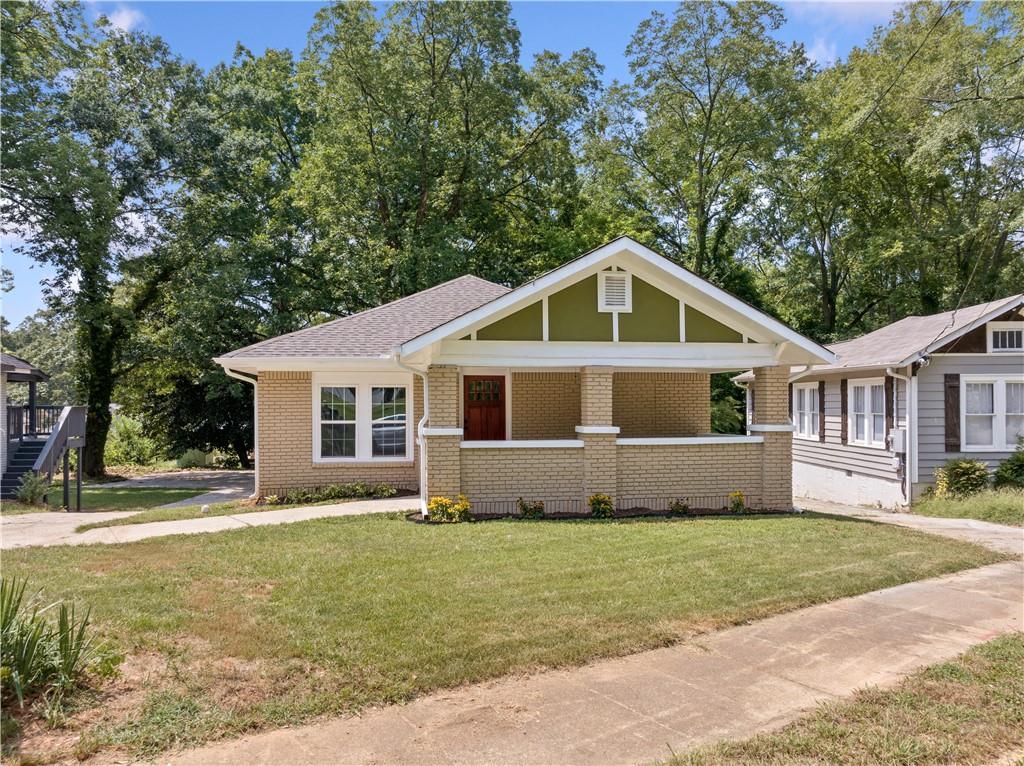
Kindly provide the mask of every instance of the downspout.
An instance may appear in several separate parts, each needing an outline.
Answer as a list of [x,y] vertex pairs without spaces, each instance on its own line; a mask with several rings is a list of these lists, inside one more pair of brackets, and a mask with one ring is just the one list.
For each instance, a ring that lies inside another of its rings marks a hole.
[[[911,497],[911,482],[910,471],[913,452],[912,433],[913,435],[912,420],[914,413],[914,408],[912,407],[910,391],[911,387],[910,377],[896,372],[891,366],[885,369],[887,375],[897,380],[903,381],[906,389],[906,423],[904,444],[905,450],[903,463],[902,492],[905,500],[909,505]],[[898,416],[898,386],[893,386],[893,398],[892,405],[895,421]]]
[[253,385],[254,399],[253,411],[254,419],[254,450],[253,454],[254,476],[254,497],[258,496],[259,480],[259,449],[258,445],[259,437],[258,410],[258,376],[243,373],[224,367],[223,369],[228,376]]
[[429,384],[427,375],[423,372],[412,367],[402,361],[400,352],[397,348],[393,351],[392,358],[397,366],[421,378],[423,386],[423,413],[417,424],[417,443],[419,450],[420,498],[422,515],[425,520],[428,516],[426,496],[427,487],[426,460],[426,444],[423,432],[429,419]]

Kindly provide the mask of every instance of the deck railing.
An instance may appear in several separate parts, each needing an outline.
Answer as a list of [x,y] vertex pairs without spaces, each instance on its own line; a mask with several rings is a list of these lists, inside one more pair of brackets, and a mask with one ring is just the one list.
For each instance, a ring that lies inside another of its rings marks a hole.
[[7,410],[7,435],[9,440],[49,435],[53,431],[59,420],[63,407],[59,405],[37,405],[33,407],[26,405],[8,405]]

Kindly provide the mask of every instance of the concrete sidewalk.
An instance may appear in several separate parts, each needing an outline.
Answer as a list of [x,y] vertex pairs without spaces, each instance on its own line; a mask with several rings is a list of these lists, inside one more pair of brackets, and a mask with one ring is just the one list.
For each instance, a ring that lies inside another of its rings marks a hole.
[[716,632],[693,642],[569,670],[501,680],[428,696],[406,705],[372,710],[361,716],[259,734],[163,758],[161,764],[261,764],[636,764],[669,757],[670,753],[727,738],[739,738],[786,723],[820,701],[846,695],[865,685],[891,683],[922,666],[950,659],[974,645],[1024,626],[1024,566],[1015,560],[928,581],[912,583],[773,617],[756,623]]
[[403,497],[380,500],[368,500],[334,504],[252,512],[232,515],[216,516],[98,528],[79,533],[73,531],[80,525],[131,515],[135,512],[85,513],[38,513],[0,517],[0,548],[8,549],[32,546],[43,546],[123,543],[169,535],[206,533],[260,526],[285,524],[320,518],[400,511],[414,510],[418,502],[416,498]]
[[[789,613],[704,636],[692,642],[568,670],[500,680],[431,695],[406,705],[370,710],[363,715],[259,734],[177,754],[160,762],[182,765],[222,764],[636,764],[665,758],[678,751],[728,738],[740,738],[783,725],[822,700],[845,696],[864,686],[891,683],[922,666],[944,661],[1000,634],[1024,629],[1024,561],[1017,559],[940,578],[911,583]],[[917,516],[878,519],[987,545],[1001,551],[1014,550],[1019,530],[990,524],[980,529]]]

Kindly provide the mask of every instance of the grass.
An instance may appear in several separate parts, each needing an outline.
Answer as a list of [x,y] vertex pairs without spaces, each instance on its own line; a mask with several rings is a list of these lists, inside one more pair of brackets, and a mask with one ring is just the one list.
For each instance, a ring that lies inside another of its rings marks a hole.
[[532,523],[514,520],[445,526],[415,525],[394,514],[329,519],[203,535],[158,538],[125,545],[23,549],[4,552],[4,575],[24,576],[49,599],[72,598],[91,607],[96,627],[127,656],[118,703],[83,712],[84,752],[115,746],[142,757],[220,737],[408,700],[429,691],[518,672],[578,665],[594,659],[668,645],[699,632],[800,607],[1005,559],[977,546],[889,526],[814,514],[682,520]]
[[[203,488],[173,489],[126,487],[107,488],[82,486],[82,512],[118,511],[138,511],[196,496],[209,491]],[[61,485],[55,484],[48,493],[49,504],[30,505],[14,501],[3,501],[3,511],[4,515],[59,511],[63,497]],[[75,488],[71,487],[69,498],[71,508],[75,507]]]
[[818,709],[779,730],[743,741],[722,743],[672,758],[670,766],[760,766],[849,764],[855,766],[874,764],[912,764],[919,766],[946,764],[989,764],[1024,747],[1024,633],[1014,633],[980,645],[955,660],[926,668],[888,689],[869,688],[856,693],[851,699],[821,705]]
[[950,498],[928,497],[914,504],[911,510],[918,515],[952,518],[970,518],[1000,524],[1024,527],[1024,491],[1017,489],[1000,489],[998,490],[986,490],[970,496],[959,498]]

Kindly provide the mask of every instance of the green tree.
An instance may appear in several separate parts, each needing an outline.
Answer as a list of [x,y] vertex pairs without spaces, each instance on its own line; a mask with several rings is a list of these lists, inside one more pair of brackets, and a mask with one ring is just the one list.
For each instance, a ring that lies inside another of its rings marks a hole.
[[[89,410],[83,468],[88,476],[104,473],[103,451],[110,422],[110,403],[117,382],[134,360],[130,349],[138,316],[148,311],[177,264],[155,247],[161,236],[186,151],[195,138],[187,110],[200,81],[196,69],[174,56],[158,38],[115,30],[103,18],[88,36],[81,30],[77,8],[59,6],[62,22],[55,25],[48,11],[39,16],[35,3],[3,4],[4,91],[3,198],[4,228],[22,235],[28,255],[55,268],[56,274],[47,291],[51,306],[73,318],[78,348],[76,378]],[[8,71],[6,64],[9,41],[17,56]],[[22,44],[17,35],[35,42]],[[61,67],[47,61],[55,56]]]
[[[75,334],[70,321],[60,313],[47,309],[41,309],[31,316],[27,317],[13,330],[8,330],[3,320],[3,349],[35,365],[50,376],[50,381],[39,384],[37,394],[39,403],[58,404],[74,404],[80,401],[77,382],[74,374],[76,367],[76,353]],[[12,392],[12,395],[24,403],[27,399],[27,392]]]

